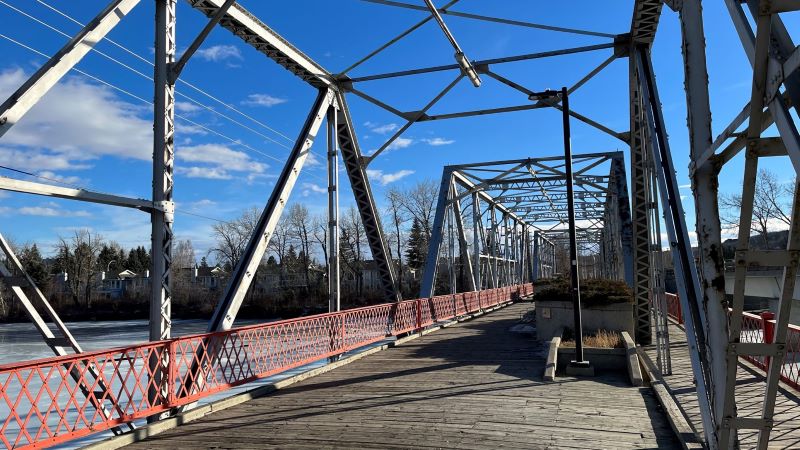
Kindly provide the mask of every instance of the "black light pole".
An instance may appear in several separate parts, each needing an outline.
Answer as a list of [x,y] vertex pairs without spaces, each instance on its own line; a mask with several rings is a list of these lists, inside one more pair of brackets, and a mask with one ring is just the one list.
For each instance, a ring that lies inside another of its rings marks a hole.
[[584,359],[582,336],[582,327],[578,256],[574,208],[572,158],[570,129],[568,92],[565,86],[559,91],[547,90],[543,92],[533,93],[529,96],[530,100],[544,101],[557,97],[561,97],[563,127],[565,168],[568,210],[568,225],[570,249],[571,275],[571,281],[570,286],[573,305],[576,349],[576,359],[570,363],[567,369],[567,374],[582,375],[592,375],[594,371],[589,362]]
[[572,365],[584,367],[590,365],[584,358],[582,338],[582,327],[578,257],[574,207],[572,159],[568,93],[566,87],[562,87],[561,91],[563,126],[566,185],[567,194],[571,273],[571,295],[573,303],[576,350],[576,360],[571,362]]

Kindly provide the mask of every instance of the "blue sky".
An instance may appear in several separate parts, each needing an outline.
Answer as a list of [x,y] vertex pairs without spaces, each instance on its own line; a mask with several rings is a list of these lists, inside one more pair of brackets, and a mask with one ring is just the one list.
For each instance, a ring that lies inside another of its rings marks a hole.
[[[315,90],[223,29],[216,29],[183,73],[181,79],[231,105],[250,118],[230,110],[184,83],[178,83],[176,150],[176,239],[191,239],[200,256],[212,245],[211,220],[190,214],[225,220],[238,216],[245,207],[262,207],[315,96]],[[0,164],[98,191],[145,198],[150,197],[151,117],[152,86],[146,78],[153,70],[146,62],[104,40],[97,48],[130,67],[123,67],[96,53],[90,53],[77,68],[127,92],[122,92],[73,71],[0,141]],[[374,191],[380,201],[387,187],[410,185],[421,179],[439,179],[442,165],[500,159],[546,156],[561,153],[560,111],[543,109],[499,115],[416,124],[370,166]],[[425,16],[421,13],[351,0],[325,1],[259,2],[251,0],[239,2],[329,70],[337,73]],[[127,247],[149,243],[149,218],[142,212],[0,192],[1,231],[18,242],[38,242],[47,253],[60,235],[67,235],[77,228],[89,228]],[[751,71],[722,1],[706,1],[704,9],[714,134],[719,133],[749,99]],[[633,1],[595,2],[591,1],[553,2],[462,0],[454,10],[611,33],[628,32]],[[694,227],[694,211],[688,187],[688,141],[678,16],[666,7],[652,54],[679,181],[684,188],[688,226]],[[482,59],[609,42],[605,38],[582,36],[479,22],[447,16],[447,22],[470,59]],[[572,108],[619,132],[628,130],[627,59],[617,60],[569,98]],[[34,0],[1,0],[2,34],[49,56],[68,39],[12,9],[19,9],[68,34],[75,34],[79,26]],[[452,63],[452,48],[432,22],[350,73],[354,76]],[[610,49],[590,53],[494,66],[495,71],[534,90],[571,85],[612,54]],[[360,84],[359,88],[404,111],[418,110],[457,75],[454,71]],[[463,80],[431,113],[525,104],[524,96],[486,77],[478,90]],[[364,153],[377,149],[403,121],[353,96],[348,99]],[[151,60],[153,1],[143,1],[108,36],[142,58]],[[0,97],[6,98],[46,59],[0,37]],[[293,201],[305,202],[315,215],[325,211],[324,128],[293,194]],[[622,142],[573,120],[573,148],[576,153],[627,149]],[[178,49],[185,49],[206,21],[185,2],[178,2]],[[45,0],[85,24],[104,6],[105,1],[57,2]],[[722,193],[740,190],[742,157],[727,165],[720,178]],[[773,158],[763,163],[788,181],[794,174],[785,158]],[[800,30],[799,14],[784,15],[789,30]],[[341,203],[345,207],[352,203],[349,186],[342,186]],[[4,170],[0,175],[32,179]]]

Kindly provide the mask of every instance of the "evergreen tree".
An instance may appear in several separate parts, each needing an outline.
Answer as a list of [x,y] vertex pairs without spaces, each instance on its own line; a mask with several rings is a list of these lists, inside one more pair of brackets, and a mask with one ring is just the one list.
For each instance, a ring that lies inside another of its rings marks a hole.
[[143,246],[139,246],[130,250],[127,260],[127,269],[132,271],[138,275],[143,276],[145,272],[150,269],[150,256],[148,251]]
[[299,263],[298,256],[295,249],[293,245],[289,245],[289,247],[282,261],[282,265],[287,273],[296,271],[298,267]]
[[125,262],[124,254],[123,252],[123,257],[120,261],[120,252],[112,245],[104,244],[99,252],[97,260],[97,271],[108,271],[117,272],[121,271]]
[[20,262],[27,273],[33,280],[39,289],[46,289],[50,277],[48,271],[47,267],[36,244],[31,245],[33,246],[26,246],[20,253]]
[[199,264],[200,269],[208,269],[209,267],[207,260],[205,256],[203,256],[200,261],[200,266]]
[[424,266],[427,252],[427,238],[422,226],[418,220],[414,217],[409,235],[406,253],[406,259],[408,267],[415,269],[419,269]]

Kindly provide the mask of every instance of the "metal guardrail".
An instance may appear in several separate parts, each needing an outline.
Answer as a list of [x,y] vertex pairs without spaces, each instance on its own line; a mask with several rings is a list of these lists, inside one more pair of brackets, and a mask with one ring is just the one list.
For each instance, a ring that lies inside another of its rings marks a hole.
[[[377,305],[343,311],[237,328],[223,332],[199,334],[127,347],[4,365],[0,365],[0,411],[9,413],[0,421],[0,441],[6,449],[41,448],[59,444],[182,406],[234,387],[381,341],[387,337],[417,331],[439,322],[508,302],[534,292],[532,283],[516,286]],[[168,356],[170,363],[167,373],[150,371],[149,360]],[[93,387],[86,395],[79,389],[81,380]],[[113,414],[104,416],[96,405],[104,405]],[[74,370],[81,374],[78,382],[69,375]],[[99,390],[98,382],[105,383],[106,390]],[[100,377],[89,376],[91,370]]]
[[[783,363],[781,367],[781,381],[795,389],[800,391],[800,327],[790,324],[788,329],[786,346]],[[744,312],[740,340],[744,343],[772,343],[774,339],[774,332],[775,322],[773,313],[765,312],[758,315]],[[669,316],[676,320],[679,324],[683,324],[683,317],[678,295],[667,293],[666,296]],[[744,356],[743,358],[765,372],[769,364],[769,356]]]

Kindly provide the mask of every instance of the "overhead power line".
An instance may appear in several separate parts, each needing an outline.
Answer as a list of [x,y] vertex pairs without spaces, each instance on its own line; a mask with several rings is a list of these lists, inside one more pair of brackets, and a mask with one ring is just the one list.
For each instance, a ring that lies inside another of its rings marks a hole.
[[[187,117],[176,112],[175,117],[191,125],[213,134],[234,144],[245,148],[256,154],[283,164],[285,161],[258,149],[248,144],[243,142],[239,139],[235,139],[222,133],[190,119]],[[127,90],[84,71],[74,67],[71,70],[130,97],[148,105],[153,106],[152,102]],[[0,38],[4,39],[18,46],[45,58],[50,58],[49,55],[4,34],[0,33]],[[308,175],[322,182],[328,182],[315,174],[309,172]],[[0,4],[4,2],[0,0]]]
[[[287,149],[291,149],[291,146],[256,130],[179,91],[175,93],[206,110],[248,130],[273,143]],[[256,119],[188,82],[178,78],[178,82],[182,83],[242,116],[248,119],[288,141],[293,142],[289,137],[264,123]],[[21,15],[54,32],[69,39],[70,35],[62,30],[10,4],[4,0],[0,0],[1,4]],[[152,77],[140,71],[112,56],[92,46],[92,51],[145,79],[153,81]],[[152,67],[153,63],[122,45],[106,37],[109,42],[128,53],[145,62]],[[83,27],[80,22],[46,3],[40,0],[36,1]]]

